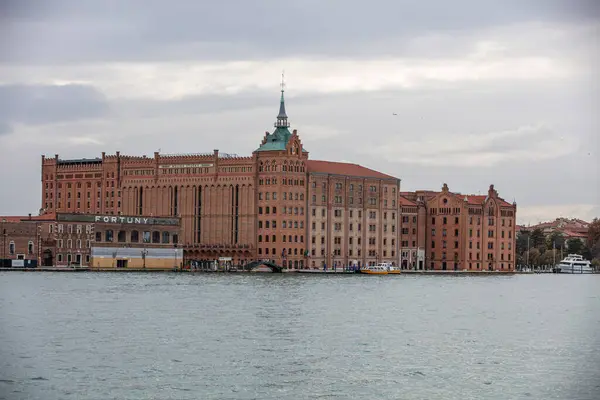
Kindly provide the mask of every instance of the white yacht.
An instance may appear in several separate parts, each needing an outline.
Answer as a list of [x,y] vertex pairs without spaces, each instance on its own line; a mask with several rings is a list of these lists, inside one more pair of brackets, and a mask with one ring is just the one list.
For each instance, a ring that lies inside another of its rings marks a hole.
[[594,271],[589,260],[584,260],[581,255],[570,254],[562,260],[556,267],[557,272],[560,273],[580,274],[589,273],[593,273]]

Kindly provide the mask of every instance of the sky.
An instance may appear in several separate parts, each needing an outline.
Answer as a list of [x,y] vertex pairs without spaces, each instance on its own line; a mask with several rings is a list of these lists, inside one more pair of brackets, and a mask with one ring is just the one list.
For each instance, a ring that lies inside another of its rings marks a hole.
[[593,0],[464,0],[444,1],[372,0],[368,2],[353,0],[254,1],[154,0],[0,0],[0,164],[3,190],[0,194],[0,215],[38,213],[41,199],[41,155],[77,158],[100,156],[101,152],[129,154],[225,152],[248,156],[258,147],[266,130],[272,130],[278,110],[281,73],[285,71],[287,114],[312,159],[357,163],[400,178],[402,190],[440,190],[444,182],[457,193],[485,194],[492,183],[506,201],[517,201],[517,222],[527,224],[561,217],[600,218],[599,59],[600,2]]

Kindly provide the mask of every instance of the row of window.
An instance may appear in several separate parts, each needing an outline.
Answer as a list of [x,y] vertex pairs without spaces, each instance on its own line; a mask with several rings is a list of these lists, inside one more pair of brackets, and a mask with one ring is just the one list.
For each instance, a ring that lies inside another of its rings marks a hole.
[[[303,235],[282,235],[282,242],[285,243],[287,242],[292,243],[292,238],[294,243],[298,243],[298,242],[302,243],[304,242],[303,237]],[[265,235],[264,238],[262,234],[258,236],[258,241],[259,243],[266,242],[270,242],[275,243],[276,241],[276,235]]]
[[[335,190],[339,191],[343,189],[343,183],[339,182],[335,183]],[[373,185],[370,185],[368,191],[372,193],[373,193],[377,192],[377,186]],[[353,192],[355,188],[354,184],[350,183],[352,184],[349,184],[349,192]],[[362,184],[358,184],[360,185],[357,185],[358,189],[359,192],[363,190],[363,188]],[[327,185],[326,181],[321,183],[323,189],[326,189]],[[313,181],[311,185],[313,187],[311,188],[316,188],[318,183]],[[388,187],[384,185],[383,190],[384,188],[384,193],[388,193]],[[396,188],[392,186],[392,194],[396,194]]]
[[[487,259],[493,261],[494,257],[493,253],[487,253]],[[446,252],[442,252],[441,255],[443,260],[444,260],[448,257],[447,256]],[[436,254],[435,252],[431,252],[431,259],[436,259]],[[458,260],[459,256],[457,252],[455,252],[454,255],[454,260]],[[480,260],[480,253],[478,252],[477,251],[475,260]],[[469,255],[468,259],[471,260],[473,259],[472,255],[474,254],[470,252],[469,251]],[[511,261],[511,254],[508,254],[507,261]],[[501,254],[501,256],[500,260],[504,262],[504,254]]]
[[[288,195],[287,191],[282,193],[283,200],[299,200],[302,201],[304,200],[304,194],[302,193],[295,193],[289,192],[289,199],[288,199]],[[261,200],[277,200],[277,192],[259,192],[258,195],[258,199]]]
[[[369,249],[367,252],[368,257],[380,257],[376,250]],[[331,255],[334,256],[342,256],[341,249],[337,248],[339,249],[334,249]],[[349,248],[348,253],[348,257],[352,257],[355,256],[353,250]],[[356,257],[361,257],[363,252],[359,248],[356,253]],[[313,248],[311,251],[311,256],[317,256],[316,249]],[[320,251],[320,256],[325,257],[325,249],[322,248]],[[384,258],[388,257],[388,252],[384,249],[382,253]],[[390,257],[396,257],[396,253],[393,249],[390,253]]]
[[[446,264],[446,262],[444,262],[441,264],[439,269],[445,270],[451,267]],[[453,270],[457,270],[460,268],[459,263],[455,262],[454,262],[452,266]],[[469,261],[468,266],[468,270],[473,270],[473,263]],[[436,264],[432,261],[430,264],[430,269],[435,269]],[[479,261],[478,263],[477,261],[475,270],[480,270],[481,268]],[[488,270],[492,271],[493,267],[492,263],[488,263]],[[500,269],[503,270],[505,269],[505,265],[506,264],[502,263],[500,265]],[[511,263],[507,263],[506,268],[510,270],[511,268]]]
[[[304,207],[293,207],[295,208],[289,207],[283,207],[282,214],[285,215],[304,215]],[[277,213],[277,207],[273,207],[267,206],[263,208],[262,206],[258,208],[258,215],[262,215],[264,210],[264,214],[269,215],[276,215]]]
[[[369,197],[368,200],[368,204],[374,206],[378,204],[378,201],[376,197]],[[343,204],[343,196],[334,196],[334,204]],[[354,204],[354,197],[349,197],[348,202],[349,206]],[[314,205],[317,201],[317,197],[314,193],[312,196],[312,202]],[[321,195],[321,202],[326,204],[326,195]],[[359,196],[357,204],[362,205],[364,200]],[[388,200],[384,198],[384,207],[388,207]],[[396,201],[392,199],[392,207],[396,207]]]
[[[298,228],[303,229],[304,227],[304,221],[284,221],[286,220],[282,221],[282,228]],[[276,229],[277,227],[277,222],[276,220],[270,221],[265,221],[259,220],[258,223],[258,229],[271,229]]]
[[[334,237],[334,245],[341,245],[342,243],[342,237]],[[376,238],[374,237],[369,237],[369,245],[375,245],[376,243]],[[353,245],[354,240],[352,239],[355,239],[351,237],[347,239],[349,245]],[[320,239],[321,246],[325,244],[325,238],[323,235]],[[361,238],[359,237],[358,236],[356,245],[361,245]],[[387,238],[383,238],[383,245],[387,247]],[[316,237],[312,236],[314,237],[311,238],[312,244],[316,244]],[[395,246],[395,240],[393,237],[391,240],[391,246]]]
[[[63,239],[58,239],[57,242],[57,248],[62,249],[64,243]],[[78,249],[82,248],[82,240],[78,238],[75,242]],[[67,244],[66,248],[73,248],[73,243],[72,239],[67,239]],[[86,248],[91,248],[91,242],[90,240],[86,240]]]
[[[337,223],[333,223],[334,231],[342,231],[342,223]],[[377,232],[377,224],[369,224],[369,232]],[[351,223],[347,226],[349,231],[354,231],[354,225],[355,224]],[[388,232],[388,225],[384,223],[383,228],[383,233]],[[326,230],[326,223],[321,221],[321,230]],[[357,223],[357,231],[361,232],[362,225],[361,223]],[[394,233],[396,232],[395,225],[391,225],[391,232]],[[316,224],[314,221],[312,224],[312,230],[315,231],[316,229]],[[413,231],[417,231],[414,228]]]
[[[493,249],[494,247],[494,242],[488,242],[487,247],[489,249]],[[446,248],[447,247],[447,243],[444,239],[442,242],[442,248]],[[459,248],[459,243],[458,241],[454,241],[454,248]],[[436,242],[435,241],[431,241],[431,247],[433,250],[436,246],[435,244]],[[505,250],[505,243],[501,241],[501,250]],[[512,242],[508,242],[508,250],[512,250]],[[480,242],[476,242],[476,248],[480,250]],[[471,240],[469,243],[469,248],[472,249],[473,247],[473,243]]]
[[[114,201],[106,201],[106,208],[113,207],[114,207]],[[91,214],[91,203],[89,200],[87,203],[87,212]],[[53,203],[51,202],[49,203],[45,203],[46,210],[47,208],[52,209],[53,207]],[[101,206],[101,201],[97,201],[96,206],[97,210],[96,211],[98,213]],[[81,202],[77,200],[76,205],[76,209],[81,209]],[[66,208],[69,209],[71,208],[71,203],[69,200],[66,204]],[[62,207],[62,202],[59,201],[56,208],[61,209]],[[121,206],[121,200],[117,201],[117,207],[120,208]]]
[[122,230],[118,230],[115,241],[114,231],[110,229],[103,231],[96,231],[95,236],[96,242],[108,242],[129,243],[137,243],[141,241],[143,243],[163,244],[178,243],[178,234],[172,234],[167,231],[145,231],[141,232],[141,239],[140,236],[140,232],[136,230],[129,232]]
[[[11,255],[15,255],[17,251],[15,242],[11,240],[9,243],[9,254]],[[27,247],[27,254],[31,255],[34,254],[35,249],[33,241],[29,241]]]
[[[495,218],[489,216],[488,221],[488,225],[490,226],[494,226],[495,224]],[[448,224],[448,217],[443,217],[441,220],[444,225]],[[436,225],[436,217],[431,217],[431,221],[432,225]],[[469,217],[469,224],[473,225],[474,221],[474,220],[473,216]],[[454,217],[454,224],[459,224],[459,217]],[[506,226],[506,221],[503,217],[503,219],[501,219],[501,226]],[[481,225],[481,217],[477,217],[477,225]],[[512,219],[508,219],[508,227],[512,227]],[[415,221],[413,222],[416,222],[416,217],[414,217]]]
[[[281,184],[285,186],[304,186],[304,179],[299,179],[283,178]],[[274,177],[272,178],[265,178],[259,179],[258,184],[259,186],[268,185],[277,185],[278,183],[278,179]]]
[[284,165],[278,166],[274,161],[270,162],[268,161],[264,163],[264,165],[262,161],[259,166],[259,172],[276,172],[280,171],[287,172],[305,172],[305,168],[304,163],[300,164],[292,165],[282,164]]
[[272,255],[284,257],[293,256],[304,256],[308,255],[304,253],[304,248],[299,248],[301,249],[295,248],[283,249],[281,254],[277,254],[277,252],[276,248],[263,248],[259,247],[258,250],[258,255]]
[[[110,181],[109,183],[108,181],[106,187],[112,187],[116,186],[114,181]],[[51,189],[53,188],[53,184],[47,182],[45,185],[46,189],[50,188]],[[77,189],[81,189],[83,185],[82,184],[81,182],[77,182],[75,186],[76,186]],[[69,189],[73,188],[73,184],[71,183],[66,183],[65,185],[67,189]],[[92,187],[92,183],[90,182],[85,182],[85,184],[88,189]],[[102,187],[102,182],[99,181],[95,183],[97,187],[100,188]],[[63,183],[59,182],[56,187],[60,189],[63,188]]]
[[[66,256],[66,261],[69,266],[73,263],[80,265],[81,263],[82,255],[80,254],[74,254],[75,258],[71,253],[67,253]],[[62,253],[58,253],[56,257],[58,257],[56,259],[58,264],[62,264],[64,259]],[[85,258],[85,263],[88,264],[90,263],[90,255],[86,253]]]

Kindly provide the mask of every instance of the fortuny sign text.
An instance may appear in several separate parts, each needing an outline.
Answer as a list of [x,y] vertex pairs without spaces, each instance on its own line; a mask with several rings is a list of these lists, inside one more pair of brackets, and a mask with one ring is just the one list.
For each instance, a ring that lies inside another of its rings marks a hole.
[[95,216],[95,222],[116,223],[121,223],[144,224],[148,224],[150,218],[132,217],[126,217],[104,216]]

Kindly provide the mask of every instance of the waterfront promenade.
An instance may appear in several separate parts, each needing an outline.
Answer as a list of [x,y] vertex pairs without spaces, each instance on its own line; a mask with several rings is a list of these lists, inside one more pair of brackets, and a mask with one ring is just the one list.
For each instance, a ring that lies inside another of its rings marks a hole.
[[[229,270],[229,271],[195,270],[174,268],[164,269],[120,268],[97,268],[81,267],[77,268],[63,267],[45,267],[41,268],[0,268],[0,271],[15,272],[57,272],[72,273],[95,272],[134,273],[179,273],[200,274],[205,273],[209,274],[214,273],[221,274],[225,273],[238,274],[273,273],[268,271]],[[534,272],[528,271],[485,271],[423,270],[402,270],[400,275],[501,275],[524,274],[534,274]],[[340,269],[334,270],[329,269],[325,271],[321,269],[306,269],[302,270],[282,270],[282,273],[291,274],[309,274],[318,275],[322,274],[333,275],[340,275],[359,274],[357,271]]]

